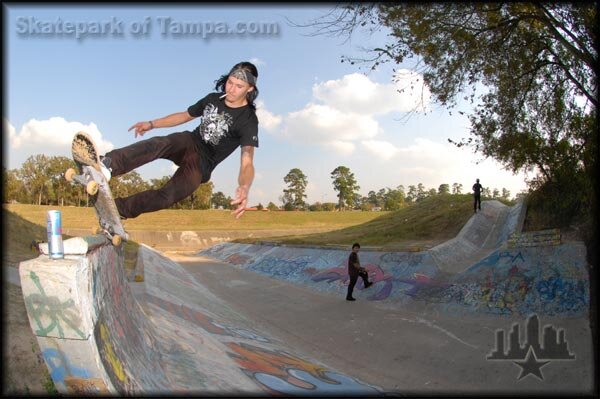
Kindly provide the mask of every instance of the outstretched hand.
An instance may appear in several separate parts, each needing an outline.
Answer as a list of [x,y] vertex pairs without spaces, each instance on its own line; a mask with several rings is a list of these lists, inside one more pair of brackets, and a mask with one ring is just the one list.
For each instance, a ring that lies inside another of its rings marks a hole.
[[239,186],[236,191],[235,199],[231,201],[231,205],[238,205],[236,209],[232,212],[238,220],[245,212],[248,200],[248,196],[249,188],[243,186]]
[[130,131],[135,128],[135,137],[142,136],[148,131],[152,129],[152,125],[148,122],[138,122],[128,129],[128,131]]

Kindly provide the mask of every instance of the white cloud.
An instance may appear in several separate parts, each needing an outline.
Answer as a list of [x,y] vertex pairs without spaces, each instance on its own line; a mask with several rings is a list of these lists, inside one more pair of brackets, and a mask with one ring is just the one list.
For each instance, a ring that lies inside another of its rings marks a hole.
[[[369,77],[357,73],[346,75],[339,79],[314,84],[312,90],[312,100],[301,109],[282,116],[276,115],[267,110],[262,102],[257,102],[259,119],[264,130],[281,132],[283,136],[293,142],[317,145],[333,149],[338,155],[345,156],[352,154],[360,142],[371,153],[386,160],[392,158],[398,151],[392,144],[379,140],[374,140],[382,131],[377,116],[394,112],[409,112],[415,110],[421,110],[429,104],[429,91],[423,85],[422,75],[403,69],[396,74],[395,81],[387,84],[374,83]],[[412,89],[399,90],[409,83],[413,83]]]
[[4,129],[3,130],[8,133],[8,142],[11,143],[16,140],[16,130],[14,126],[5,118],[3,118]]
[[14,134],[11,138],[10,149],[20,149],[44,146],[42,148],[66,148],[70,151],[71,142],[74,134],[80,131],[85,131],[95,140],[98,147],[101,152],[105,152],[109,151],[114,147],[111,143],[102,139],[102,134],[94,123],[87,125],[77,122],[69,122],[61,117],[53,117],[46,120],[31,119],[23,125],[18,134]]
[[103,139],[102,134],[94,122],[87,125],[79,122],[70,122],[61,117],[51,117],[50,119],[44,120],[31,119],[24,124],[18,131],[5,118],[4,123],[5,127],[8,131],[9,158],[11,168],[18,168],[30,156],[38,154],[44,154],[50,156],[60,156],[71,157],[71,144],[74,134],[80,131],[84,131],[90,135],[96,143],[101,154],[103,154],[113,149],[114,145],[110,142]]
[[325,146],[332,147],[337,155],[345,156],[349,156],[355,151],[356,147],[355,143],[344,141],[335,140],[328,142],[322,144]]
[[469,149],[460,149],[448,143],[441,143],[421,138],[416,138],[413,143],[404,147],[396,147],[389,143],[375,140],[365,141],[361,143],[368,152],[373,156],[373,160],[387,161],[395,166],[390,169],[382,169],[382,173],[373,177],[377,180],[397,181],[406,187],[422,183],[428,188],[438,189],[439,185],[445,183],[449,184],[458,183],[463,184],[463,193],[469,192],[476,178],[480,178],[483,185],[492,189],[505,187],[511,191],[512,197],[525,187],[524,182],[525,175],[521,173],[515,176],[503,169],[499,163],[493,160],[489,159],[483,161]]
[[421,75],[407,70],[402,70],[397,72],[393,83],[381,84],[372,81],[367,76],[357,73],[346,75],[341,79],[327,81],[313,86],[313,94],[314,98],[323,102],[334,108],[342,111],[370,115],[379,115],[394,112],[400,112],[421,111],[429,104],[430,98],[429,90],[423,84],[423,79]]
[[366,140],[361,142],[365,149],[376,157],[378,157],[384,160],[388,160],[395,156],[399,151],[397,147],[392,144],[386,141],[374,140]]
[[370,116],[344,112],[326,105],[320,105],[311,103],[301,110],[289,113],[285,118],[284,136],[294,141],[324,145],[332,145],[347,152],[354,148],[352,141],[372,138],[378,134],[380,129],[378,122]]
[[260,127],[268,131],[274,131],[281,125],[282,121],[282,117],[278,116],[267,110],[262,101],[256,101],[257,109],[256,113],[259,121]]

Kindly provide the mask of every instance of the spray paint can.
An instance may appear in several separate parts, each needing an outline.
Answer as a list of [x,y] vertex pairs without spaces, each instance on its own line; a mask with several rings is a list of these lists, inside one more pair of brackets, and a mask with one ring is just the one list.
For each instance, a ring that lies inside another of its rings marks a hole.
[[60,211],[56,210],[51,210],[47,212],[47,227],[48,247],[49,257],[52,259],[60,259],[64,258],[64,252],[62,236],[62,224],[61,215]]

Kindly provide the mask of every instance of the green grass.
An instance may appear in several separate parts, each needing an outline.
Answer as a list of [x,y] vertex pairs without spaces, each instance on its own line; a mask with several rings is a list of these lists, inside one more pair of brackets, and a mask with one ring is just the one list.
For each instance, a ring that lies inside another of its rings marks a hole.
[[[38,253],[36,249],[32,247],[32,242],[47,242],[47,234],[45,225],[36,224],[27,220],[12,212],[3,210],[3,221],[5,237],[3,252],[3,263],[10,263],[14,265],[22,261],[36,257]],[[69,238],[64,235],[63,238]]]
[[[9,210],[5,207],[3,210],[3,217],[5,229],[5,239],[3,251],[4,264],[16,265],[20,262],[37,257],[39,253],[36,249],[32,247],[32,242],[47,242],[47,235],[45,223],[45,208],[43,212],[37,207],[25,208],[33,211],[34,216],[25,217]],[[125,266],[125,270],[130,272],[135,269],[139,244],[133,241],[129,241],[124,244]],[[63,234],[63,240],[71,238],[69,235]],[[39,215],[43,215],[42,219]]]
[[379,217],[361,224],[340,229],[335,231],[323,233],[280,237],[273,238],[272,241],[290,244],[301,244],[314,245],[333,244],[349,246],[358,241],[363,246],[376,246],[389,250],[393,249],[400,250],[421,249],[430,247],[454,237],[473,214],[472,205],[472,197],[468,195],[442,195],[428,198],[418,203],[398,211],[379,215]]
[[[129,231],[203,231],[262,230],[288,230],[303,229],[332,230],[364,223],[387,213],[365,212],[281,212],[247,211],[239,220],[232,216],[230,211],[208,210],[161,210],[161,211],[144,214],[134,219],[128,219],[124,221],[124,228]],[[4,208],[33,223],[46,226],[46,212],[51,209],[61,210],[63,228],[91,228],[97,225],[97,220],[93,208],[44,206],[17,204],[6,204]]]
[[[471,195],[463,195],[440,195],[431,197],[395,212],[265,212],[261,211],[247,212],[241,219],[236,220],[229,211],[201,210],[166,210],[142,215],[136,219],[125,220],[125,228],[130,231],[201,231],[205,230],[220,231],[260,230],[269,231],[278,230],[279,236],[263,237],[259,240],[302,245],[323,245],[330,244],[347,246],[359,241],[363,246],[375,246],[387,250],[417,250],[429,248],[456,236],[460,230],[473,214]],[[46,212],[52,208],[62,210],[63,228],[83,228],[98,225],[93,208],[57,207],[12,204],[4,207],[34,224],[45,225]],[[255,242],[259,239],[245,239],[240,242]],[[133,247],[132,254],[136,252]]]

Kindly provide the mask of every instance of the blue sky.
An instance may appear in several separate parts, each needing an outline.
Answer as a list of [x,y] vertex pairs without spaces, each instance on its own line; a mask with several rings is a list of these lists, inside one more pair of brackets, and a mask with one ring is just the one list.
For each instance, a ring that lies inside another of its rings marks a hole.
[[[285,18],[304,23],[327,13],[331,5],[217,6],[19,6],[5,6],[5,68],[6,99],[3,118],[4,165],[10,169],[19,168],[30,155],[41,154],[70,156],[70,141],[75,131],[84,130],[93,135],[104,151],[131,144],[137,139],[127,129],[135,123],[182,111],[214,89],[214,81],[239,61],[249,60],[258,65],[259,146],[255,154],[256,177],[250,193],[250,204],[273,202],[277,204],[285,186],[283,178],[293,168],[300,168],[308,177],[308,202],[337,201],[330,174],[339,165],[347,166],[355,174],[362,195],[382,188],[423,184],[428,189],[459,182],[467,193],[477,177],[485,187],[510,190],[513,196],[525,188],[524,174],[514,175],[490,160],[475,164],[483,158],[468,149],[458,149],[448,143],[447,138],[458,140],[469,135],[468,119],[429,101],[427,89],[420,86],[401,94],[397,91],[418,75],[410,63],[394,67],[402,71],[396,83],[391,64],[365,75],[359,68],[339,61],[342,55],[364,55],[361,48],[383,44],[386,32],[355,34],[350,41],[323,36],[310,37],[309,30],[290,26]],[[212,176],[215,189],[233,197],[237,183],[240,155],[236,152],[218,166]],[[278,34],[234,34],[206,35],[176,32],[190,22],[205,29],[242,28],[255,29],[260,23],[275,26]],[[137,169],[144,179],[151,179],[173,174],[172,162],[160,160]],[[193,129],[199,123],[197,119],[175,128],[153,130],[146,137]],[[108,30],[104,33],[75,36],[74,29],[90,31],[106,22]],[[66,27],[74,33],[55,33]],[[409,109],[419,110],[406,118]],[[147,29],[135,35],[135,28]]]

